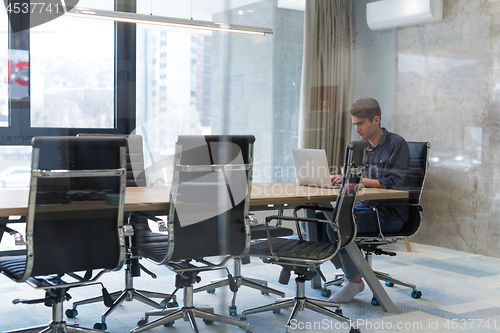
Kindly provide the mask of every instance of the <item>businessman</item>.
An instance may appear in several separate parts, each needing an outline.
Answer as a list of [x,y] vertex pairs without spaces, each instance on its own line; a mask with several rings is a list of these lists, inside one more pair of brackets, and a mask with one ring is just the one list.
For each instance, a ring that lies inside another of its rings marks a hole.
[[[366,166],[365,172],[361,182],[365,187],[392,189],[404,189],[409,187],[410,183],[408,171],[409,167],[409,148],[404,138],[381,127],[381,110],[378,102],[372,98],[363,98],[354,103],[349,110],[353,124],[357,133],[362,139],[370,142],[365,152],[365,157],[364,161]],[[346,282],[340,290],[329,298],[329,301],[336,303],[343,303],[351,301],[357,294],[364,290],[364,283],[359,272],[344,248],[331,260],[337,269],[343,269]],[[358,201],[353,209],[358,232],[377,232],[379,228],[375,211],[372,209],[379,201],[370,200],[370,201]],[[395,208],[383,208],[379,211],[382,232],[395,232],[401,229],[409,214],[407,207],[399,207]],[[332,185],[341,183],[343,175],[331,175]],[[328,224],[327,229],[328,236],[332,242],[336,240],[336,234]]]

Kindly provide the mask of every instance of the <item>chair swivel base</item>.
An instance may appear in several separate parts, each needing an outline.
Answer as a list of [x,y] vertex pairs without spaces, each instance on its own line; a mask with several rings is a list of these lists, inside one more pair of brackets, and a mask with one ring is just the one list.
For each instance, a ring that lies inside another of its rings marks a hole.
[[[377,278],[382,281],[385,281],[385,285],[389,287],[393,287],[395,285],[399,285],[405,287],[411,288],[412,292],[411,296],[417,299],[421,297],[422,293],[417,289],[416,285],[393,277],[386,273],[377,271],[374,272]],[[343,274],[336,274],[334,280],[324,283],[324,286],[322,290],[322,295],[326,297],[330,297],[331,291],[326,288],[332,285],[339,286],[344,282],[344,278]]]
[[[356,328],[351,326],[352,322],[349,318],[345,317],[341,314],[340,305],[338,304],[325,301],[307,298],[305,295],[305,279],[300,276],[296,278],[297,291],[297,295],[291,299],[279,300],[275,303],[243,311],[240,320],[245,321],[248,314],[258,313],[271,310],[275,313],[278,313],[282,308],[293,307],[286,326],[286,332],[290,333],[293,320],[299,311],[302,311],[306,308],[319,313],[349,324],[350,329],[350,333],[360,333]],[[335,312],[325,307],[337,307]]]
[[[274,294],[280,297],[285,297],[285,293],[276,289],[268,287],[266,281],[262,280],[252,279],[244,277],[239,276],[234,278],[238,287],[244,286],[252,288],[260,291],[262,295]],[[194,290],[195,294],[197,292],[206,291],[210,293],[216,292],[214,289],[230,285],[227,277],[219,280],[215,280],[211,283],[205,286],[200,287]],[[233,293],[233,297],[231,302],[231,306],[229,306],[229,315],[237,315],[236,298],[236,293]]]
[[97,330],[84,328],[77,326],[68,325],[64,322],[51,322],[51,324],[34,327],[17,330],[10,331],[6,331],[3,333],[73,333],[71,332],[78,333],[83,333],[87,332],[92,333],[102,333],[102,330]]
[[63,302],[59,302],[52,305],[52,320],[49,324],[33,327],[16,330],[8,331],[3,332],[6,333],[69,333],[73,332],[78,333],[102,333],[102,331],[93,329],[79,327],[79,326],[68,325],[63,319]]
[[[139,326],[131,331],[131,333],[139,333],[161,325],[168,326],[172,326],[174,321],[181,318],[189,321],[194,332],[199,333],[199,329],[195,320],[196,317],[203,319],[204,323],[208,325],[216,321],[227,324],[238,326],[246,330],[246,332],[250,332],[250,328],[249,324],[238,320],[213,313],[213,308],[197,308],[193,306],[193,286],[188,286],[184,288],[184,306],[179,309],[168,309],[146,312],[145,317],[139,321]],[[149,323],[148,322],[149,316],[164,316]]]
[[[168,294],[158,293],[141,290],[131,289],[133,290],[124,290],[114,301],[111,307],[106,310],[101,317],[101,323],[97,323],[96,325],[100,325],[104,330],[106,326],[104,326],[106,319],[122,302],[127,301],[137,300],[143,303],[158,309],[163,309],[165,306],[152,300],[149,297],[161,298],[166,299],[171,296]],[[171,307],[178,306],[174,295],[171,303],[166,304],[167,307]],[[119,292],[110,294],[113,299]],[[99,327],[93,326],[97,329]]]
[[[258,290],[260,290],[263,295],[274,294],[280,297],[284,297],[285,293],[276,289],[267,286],[267,281],[250,278],[239,276],[235,276],[234,278],[238,286],[238,287],[243,286],[249,287]],[[212,292],[217,288],[228,286],[229,282],[227,278],[220,279],[214,280],[209,284],[195,289],[194,292],[195,293],[203,291]]]
[[[133,279],[130,267],[127,267],[125,277],[126,284],[124,289],[121,291],[117,291],[109,294],[113,301],[113,304],[101,315],[101,323],[96,323],[95,328],[107,329],[105,323],[106,319],[119,305],[125,301],[131,301],[135,299],[145,304],[158,309],[163,309],[165,306],[172,307],[177,305],[176,296],[164,293],[133,289]],[[103,296],[98,296],[73,303],[72,309],[66,310],[66,315],[68,318],[72,318],[76,316],[78,312],[77,312],[76,308],[81,305],[103,301]],[[159,298],[166,299],[171,298],[172,302],[164,306],[150,298]]]
[[389,274],[383,272],[375,271],[374,272],[378,279],[387,282],[386,285],[392,284],[389,286],[398,285],[405,287],[412,288],[415,292],[416,290],[416,285],[402,280],[391,277]]
[[[238,288],[244,286],[258,290],[260,290],[261,294],[264,295],[274,294],[280,297],[285,297],[285,293],[276,289],[268,287],[267,281],[258,279],[243,277],[241,273],[242,258],[234,258],[234,279]],[[194,293],[205,291],[210,293],[214,293],[216,288],[224,287],[229,285],[229,278],[223,278],[214,280],[210,284],[194,289]],[[231,304],[229,307],[229,315],[237,315],[236,298],[237,292],[235,292],[232,299]]]

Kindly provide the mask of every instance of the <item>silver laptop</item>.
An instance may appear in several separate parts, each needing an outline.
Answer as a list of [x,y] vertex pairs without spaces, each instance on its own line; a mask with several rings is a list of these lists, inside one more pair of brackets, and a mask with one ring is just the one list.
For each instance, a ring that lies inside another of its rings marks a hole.
[[330,171],[325,151],[321,149],[297,149],[292,149],[292,153],[297,181],[299,185],[304,185],[328,188],[333,188],[330,177]]

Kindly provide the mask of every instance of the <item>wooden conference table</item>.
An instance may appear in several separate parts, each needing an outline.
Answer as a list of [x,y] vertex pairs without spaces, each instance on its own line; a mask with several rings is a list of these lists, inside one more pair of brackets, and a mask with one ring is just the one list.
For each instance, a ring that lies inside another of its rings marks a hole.
[[[295,183],[253,183],[250,202],[251,209],[258,207],[269,207],[287,205],[327,202],[334,202],[338,194],[339,190],[304,186],[300,186]],[[148,211],[158,213],[167,213],[169,208],[169,187],[164,186],[160,187],[126,187],[125,208],[125,212],[138,211]],[[27,214],[28,198],[28,188],[24,189],[6,189],[0,190],[0,217],[6,217],[16,215],[24,216]],[[358,200],[362,200],[408,198],[408,193],[404,191],[400,191],[381,189],[365,188],[360,190],[358,196]]]
[[[300,186],[295,183],[253,183],[250,201],[251,210],[291,208],[296,205],[303,204],[318,204],[324,206],[329,206],[336,200],[339,190],[304,186]],[[126,188],[125,207],[125,212],[140,211],[145,211],[160,215],[168,214],[169,204],[169,187],[130,187]],[[355,243],[351,242],[346,249],[385,311],[395,313],[397,310]],[[28,209],[28,189],[7,189],[0,191],[0,223],[7,223],[9,216],[26,216]],[[359,191],[358,200],[389,199],[408,198],[408,192],[382,189],[364,188]]]

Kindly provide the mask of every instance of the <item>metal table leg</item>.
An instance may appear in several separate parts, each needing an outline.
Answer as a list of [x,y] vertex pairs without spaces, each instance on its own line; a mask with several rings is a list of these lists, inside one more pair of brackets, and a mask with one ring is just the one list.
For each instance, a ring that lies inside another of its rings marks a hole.
[[398,313],[397,309],[383,287],[370,266],[363,256],[357,244],[353,241],[348,245],[345,248],[358,269],[379,302],[382,307],[386,312],[393,313]]

